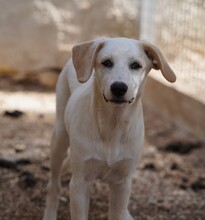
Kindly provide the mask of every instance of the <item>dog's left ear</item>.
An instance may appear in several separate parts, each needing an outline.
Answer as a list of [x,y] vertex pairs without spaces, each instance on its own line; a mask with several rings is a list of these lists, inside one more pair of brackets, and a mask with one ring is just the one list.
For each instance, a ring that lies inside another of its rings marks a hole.
[[151,61],[152,63],[152,68],[159,70],[160,69],[163,75],[167,81],[171,82],[175,82],[176,80],[176,76],[172,69],[170,67],[162,53],[157,47],[147,42],[142,41],[142,46],[146,54]]
[[77,45],[73,47],[72,52],[72,58],[73,62],[76,72],[78,81],[82,83],[86,82],[90,77],[95,63],[95,59],[97,55],[97,54],[102,47],[105,40],[105,38],[102,38],[92,41],[85,42]]

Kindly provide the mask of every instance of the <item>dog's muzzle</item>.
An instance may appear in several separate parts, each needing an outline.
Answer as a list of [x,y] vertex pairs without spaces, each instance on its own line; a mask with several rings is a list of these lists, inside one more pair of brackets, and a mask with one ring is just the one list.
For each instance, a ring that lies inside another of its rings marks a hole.
[[125,95],[127,92],[128,88],[127,84],[124,84],[126,83],[119,81],[117,81],[112,84],[111,83],[110,90],[112,94],[112,97],[109,101],[106,97],[104,93],[103,95],[104,99],[106,102],[111,102],[116,104],[131,103],[134,101],[134,96],[131,100],[127,100],[125,99]]
[[126,103],[130,104],[134,102],[135,98],[134,96],[133,98],[129,100],[125,100],[124,98],[114,98],[110,99],[110,100],[106,98],[105,94],[103,93],[104,100],[107,102],[110,102],[116,104],[126,104]]

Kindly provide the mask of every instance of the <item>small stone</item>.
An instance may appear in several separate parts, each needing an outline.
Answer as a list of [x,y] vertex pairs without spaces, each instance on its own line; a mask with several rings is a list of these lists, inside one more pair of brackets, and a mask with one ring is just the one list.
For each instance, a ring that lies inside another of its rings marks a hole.
[[175,154],[180,154],[182,155],[191,153],[192,151],[201,147],[202,145],[202,143],[200,142],[189,142],[175,141],[170,143],[165,147],[165,151],[170,152],[177,153]]
[[8,117],[17,118],[18,118],[24,114],[24,112],[17,110],[13,110],[15,111],[6,111],[4,112],[4,116]]
[[16,162],[17,165],[27,165],[31,164],[31,160],[22,158],[23,159],[17,159]]
[[60,202],[61,201],[65,203],[69,201],[68,200],[66,197],[60,196],[59,200],[60,198]]
[[205,182],[204,184],[203,179],[199,178],[191,184],[192,191],[193,189],[196,193],[197,192],[201,190],[205,190]]
[[150,162],[150,163],[145,164],[143,169],[148,170],[155,171],[156,169],[156,167],[154,163]]
[[44,165],[42,165],[41,168],[42,170],[47,172],[51,170],[50,169],[48,166]]
[[22,172],[19,176],[19,186],[22,188],[26,188],[24,189],[28,188],[33,187],[36,185],[37,181],[33,174],[29,172],[25,171],[26,172]]
[[161,202],[158,206],[158,208],[165,211],[169,211],[171,207],[171,205],[166,202],[162,203]]
[[12,169],[17,169],[17,165],[15,161],[11,159],[7,158],[5,158],[1,157],[0,160],[0,166],[1,168]]
[[27,147],[23,144],[17,144],[16,146],[15,144],[15,148],[14,146],[16,153],[20,153],[24,151],[26,148]]
[[144,153],[144,156],[148,158],[154,158],[156,154],[156,148],[154,146],[150,146],[148,147],[147,147]]
[[181,183],[179,186],[180,189],[185,190],[189,187],[185,184]]
[[173,163],[170,168],[172,170],[178,170],[179,168],[178,164],[177,163]]

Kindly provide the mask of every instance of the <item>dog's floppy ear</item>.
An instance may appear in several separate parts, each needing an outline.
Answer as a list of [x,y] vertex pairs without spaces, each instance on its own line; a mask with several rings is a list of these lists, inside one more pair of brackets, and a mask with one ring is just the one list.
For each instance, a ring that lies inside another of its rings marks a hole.
[[147,42],[143,41],[142,42],[142,46],[146,54],[151,61],[152,63],[152,68],[159,70],[160,69],[163,75],[167,81],[171,82],[175,82],[176,80],[176,76],[172,69],[170,67],[162,53],[157,47]]
[[82,83],[86,82],[90,77],[95,63],[95,59],[97,54],[102,47],[105,40],[105,38],[101,38],[96,40],[82,43],[79,44],[73,47],[72,52],[72,58],[73,62],[76,72],[78,81]]

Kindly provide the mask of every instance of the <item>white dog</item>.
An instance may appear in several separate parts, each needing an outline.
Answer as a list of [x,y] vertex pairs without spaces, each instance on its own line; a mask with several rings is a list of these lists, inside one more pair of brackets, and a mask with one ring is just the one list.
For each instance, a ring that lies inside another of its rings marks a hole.
[[63,170],[68,165],[68,159],[64,161],[67,151],[69,145],[70,147],[70,161],[72,173],[72,177],[70,183],[70,211],[72,220],[87,220],[89,207],[89,190],[93,182],[96,178],[100,178],[108,182],[110,187],[109,220],[133,220],[128,210],[128,205],[131,187],[131,178],[135,170],[139,160],[144,141],[144,126],[141,99],[142,91],[148,74],[151,68],[160,69],[164,77],[170,82],[174,82],[176,77],[158,48],[148,43],[126,38],[101,38],[94,41],[86,42],[73,47],[72,59],[67,63],[60,76],[57,85],[57,113],[51,145],[51,172],[48,190],[46,208],[43,220],[57,220],[57,215],[58,201],[60,186],[60,176],[63,160],[64,162]]

